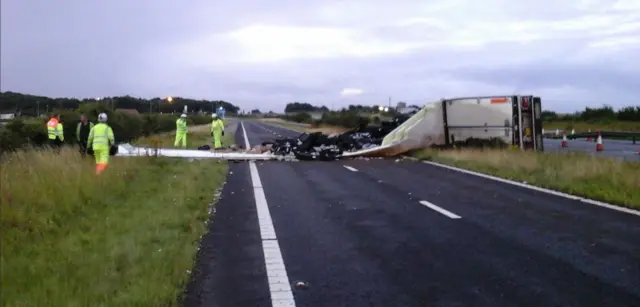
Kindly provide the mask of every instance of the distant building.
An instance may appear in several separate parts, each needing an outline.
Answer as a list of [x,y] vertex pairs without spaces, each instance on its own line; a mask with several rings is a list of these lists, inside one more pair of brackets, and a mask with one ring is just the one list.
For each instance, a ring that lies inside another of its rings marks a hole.
[[10,120],[14,118],[15,118],[15,113],[3,113],[5,114],[0,114],[0,121],[5,121]]
[[404,102],[398,102],[396,108],[397,111],[399,111],[407,107],[406,103]]

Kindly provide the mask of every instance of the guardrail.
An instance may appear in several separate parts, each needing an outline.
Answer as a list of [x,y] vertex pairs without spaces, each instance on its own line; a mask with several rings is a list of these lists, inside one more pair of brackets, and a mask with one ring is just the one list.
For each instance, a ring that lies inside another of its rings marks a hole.
[[[612,138],[617,139],[622,138],[631,140],[635,145],[640,139],[640,132],[609,131],[598,131],[594,132],[586,132],[572,133],[566,134],[567,139],[591,138],[596,139],[599,133],[604,138]],[[556,130],[552,131],[543,133],[546,138],[561,139],[565,135],[565,131],[561,130]]]

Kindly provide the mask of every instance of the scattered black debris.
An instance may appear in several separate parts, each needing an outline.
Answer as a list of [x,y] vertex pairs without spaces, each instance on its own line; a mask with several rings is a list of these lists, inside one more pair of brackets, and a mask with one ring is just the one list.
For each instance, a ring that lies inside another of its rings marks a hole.
[[355,151],[380,146],[384,137],[409,118],[405,116],[397,117],[392,121],[382,121],[379,126],[369,126],[363,125],[356,129],[351,130],[341,134],[326,135],[320,132],[310,133],[304,133],[294,138],[276,138],[275,140],[262,143],[261,147],[254,150],[259,152],[268,151],[276,155],[289,156],[295,156],[296,159],[304,161],[332,161],[340,158],[343,152]]
[[198,146],[198,150],[210,150],[211,148],[211,146],[204,144],[206,145],[203,145],[199,147]]

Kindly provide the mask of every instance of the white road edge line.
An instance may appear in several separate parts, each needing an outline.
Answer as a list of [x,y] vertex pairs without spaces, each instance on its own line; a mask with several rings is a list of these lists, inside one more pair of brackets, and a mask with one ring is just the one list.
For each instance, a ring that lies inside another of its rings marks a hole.
[[[277,239],[266,198],[256,165],[254,161],[250,161],[249,165],[258,217],[260,232],[262,240],[262,245],[272,305],[273,307],[284,306],[296,306],[292,291],[291,286],[279,245]],[[242,121],[241,125],[246,148],[250,148],[248,137]]]
[[427,201],[422,200],[418,202],[427,207],[444,215],[452,219],[459,219],[462,217],[442,208]]
[[514,181],[494,176],[476,172],[429,161],[421,161],[424,163],[460,172],[485,178],[533,190],[546,193],[557,196],[579,201],[590,204],[633,215],[640,216],[640,211],[611,204],[591,199],[581,197],[557,191]]
[[357,172],[358,171],[357,169],[347,165],[344,165],[342,166],[349,170],[353,172]]

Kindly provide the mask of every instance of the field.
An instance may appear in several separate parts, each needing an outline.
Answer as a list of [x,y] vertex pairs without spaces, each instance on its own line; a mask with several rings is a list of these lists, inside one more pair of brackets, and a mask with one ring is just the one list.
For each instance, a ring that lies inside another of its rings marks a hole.
[[609,158],[599,157],[578,153],[543,153],[512,151],[486,150],[458,150],[448,151],[422,150],[414,154],[415,157],[467,169],[534,185],[585,197],[613,203],[633,208],[640,208],[640,163],[634,162],[623,162]]
[[[227,163],[210,160],[191,161],[148,157],[114,158],[106,172],[100,176],[95,176],[92,157],[82,158],[74,148],[65,148],[58,155],[46,150],[23,151],[6,156],[0,173],[1,213],[0,217],[2,256],[1,260],[2,306],[174,306],[188,279],[200,238],[205,231],[210,208],[216,199],[215,192],[223,186],[228,168]],[[190,147],[197,147],[210,140],[208,132],[190,132]],[[156,137],[163,143],[173,143],[174,134],[166,134]],[[227,130],[225,137],[227,145],[233,141],[234,131]]]

